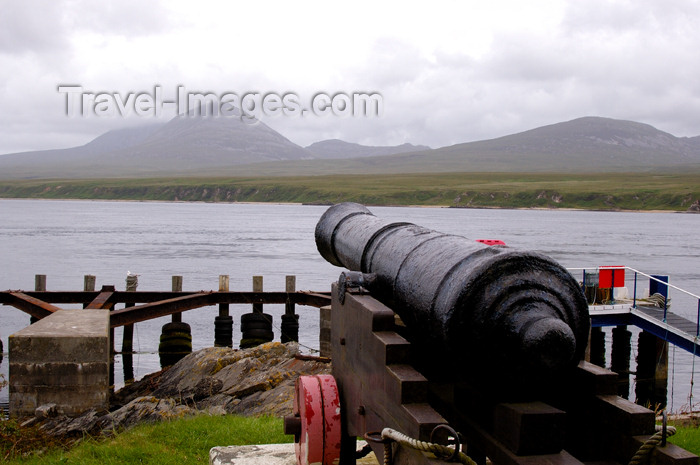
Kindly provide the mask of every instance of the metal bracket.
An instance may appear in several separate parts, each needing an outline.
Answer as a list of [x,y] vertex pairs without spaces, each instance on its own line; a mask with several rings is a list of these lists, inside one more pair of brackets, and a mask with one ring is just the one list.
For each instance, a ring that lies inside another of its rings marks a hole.
[[344,302],[346,292],[351,289],[361,289],[363,288],[369,292],[369,288],[376,282],[377,275],[373,273],[364,273],[356,271],[342,271],[338,280],[338,295],[339,301],[342,305]]

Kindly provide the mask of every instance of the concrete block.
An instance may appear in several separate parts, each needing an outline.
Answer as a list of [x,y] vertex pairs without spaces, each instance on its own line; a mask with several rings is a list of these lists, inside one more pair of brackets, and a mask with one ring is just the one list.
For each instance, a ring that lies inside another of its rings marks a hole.
[[109,310],[59,310],[58,311],[9,337],[10,364],[9,368],[10,414],[16,417],[33,415],[36,408],[46,404],[55,403],[58,409],[68,415],[77,415],[92,408],[103,409],[108,408],[110,363],[109,346]]
[[57,409],[70,416],[76,416],[88,410],[93,409],[103,410],[108,408],[109,390],[98,386],[75,386],[46,385],[36,386],[16,385],[13,390],[11,384],[9,408],[11,416],[23,417],[35,414],[35,409],[43,405],[53,403],[57,405]]
[[[210,450],[209,457],[209,465],[216,465],[296,465],[295,446],[294,442],[286,444],[249,445],[245,446],[226,446],[214,447]],[[374,453],[371,453],[367,456],[356,461],[357,465],[379,465]],[[367,443],[358,440],[358,449]]]
[[77,309],[75,310],[60,310],[9,336],[10,362],[24,363],[69,362],[103,362],[109,359],[109,310],[87,310]]
[[260,445],[217,447],[210,449],[209,465],[257,465],[261,464],[272,465],[293,465],[297,464],[294,449],[294,444],[273,444],[269,445]]
[[70,385],[76,385],[80,386],[89,385],[98,385],[101,383],[105,383],[109,380],[104,378],[104,362],[88,362],[84,363],[74,362],[65,362],[31,363],[25,362],[14,365],[13,375],[17,384],[33,386],[37,386],[44,385],[49,379],[54,384],[65,386]]

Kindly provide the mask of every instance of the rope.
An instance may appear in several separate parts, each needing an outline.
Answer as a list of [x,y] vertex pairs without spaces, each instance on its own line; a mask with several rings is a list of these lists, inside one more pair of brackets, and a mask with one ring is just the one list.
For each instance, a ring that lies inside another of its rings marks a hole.
[[674,413],[674,402],[675,380],[675,366],[676,346],[674,343],[672,346],[673,355],[672,356],[672,363],[671,386],[671,400],[669,412]]
[[637,302],[640,302],[650,304],[655,307],[660,308],[664,308],[664,304],[668,310],[671,306],[671,299],[664,297],[661,293],[656,293],[646,298],[637,298]]
[[[434,443],[417,440],[390,428],[384,428],[381,433],[381,437],[384,441],[384,465],[390,465],[392,462],[392,449],[390,441],[394,441],[400,445],[423,452],[428,452],[434,454],[438,459],[454,461],[467,465],[478,465],[472,459],[462,452],[443,445]],[[665,436],[669,437],[676,434],[676,428],[672,426],[667,426],[665,434],[661,425],[656,425],[656,433],[647,439],[631,459],[628,465],[640,465],[644,463],[659,444],[665,440]]]
[[[661,425],[656,425],[657,432],[648,439],[639,449],[629,462],[629,465],[640,465],[646,461],[651,453],[664,439],[664,433]],[[667,426],[667,436],[672,436],[677,432],[674,426]]]
[[[465,465],[478,465],[472,459],[462,452],[440,444],[421,441],[409,437],[404,434],[390,428],[384,428],[381,433],[381,438],[394,441],[403,446],[424,452],[429,452],[441,459],[447,459],[454,456],[457,461]],[[385,465],[389,465],[391,460],[391,445],[387,442],[385,445],[385,454],[384,461]],[[386,453],[388,448],[389,454]]]
[[689,400],[689,410],[692,414],[693,410],[693,395],[694,379],[695,369],[696,349],[698,341],[697,335],[694,339],[692,363],[690,383]]

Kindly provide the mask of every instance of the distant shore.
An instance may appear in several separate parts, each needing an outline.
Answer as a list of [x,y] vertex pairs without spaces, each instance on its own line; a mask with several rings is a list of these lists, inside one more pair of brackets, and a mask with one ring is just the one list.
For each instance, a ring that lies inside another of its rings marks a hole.
[[[614,210],[606,209],[579,208],[571,207],[560,208],[556,207],[529,207],[487,206],[474,206],[456,207],[448,205],[429,205],[367,204],[366,207],[378,207],[401,208],[456,209],[487,210],[516,210],[567,211],[586,211],[608,213],[687,213],[691,214],[700,212],[671,210],[651,209],[646,210],[634,209],[618,209]],[[119,199],[62,198],[61,199],[51,198],[23,197],[0,197],[0,200],[37,200],[55,202],[73,202],[77,201],[86,202],[122,202],[145,203],[194,203],[209,204],[213,203],[237,205],[290,205],[316,207],[328,207],[334,204],[318,204],[298,202],[285,202],[223,201],[217,201],[213,202],[207,201],[177,200]]]
[[0,198],[18,198],[64,200],[154,201],[256,204],[327,205],[350,201],[370,206],[397,206],[451,208],[485,208],[652,212],[684,212],[690,209],[700,210],[700,174],[638,174],[627,176],[618,174],[496,173],[426,173],[426,174],[343,176],[335,175],[296,177],[226,178],[90,179],[78,180],[14,180],[0,181]]

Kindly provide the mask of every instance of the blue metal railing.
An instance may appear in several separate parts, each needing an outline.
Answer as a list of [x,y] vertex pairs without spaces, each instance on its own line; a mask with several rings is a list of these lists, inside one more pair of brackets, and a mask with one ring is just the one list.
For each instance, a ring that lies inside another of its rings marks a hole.
[[[586,279],[586,272],[589,271],[611,270],[620,269],[628,270],[634,274],[634,287],[632,299],[633,299],[632,307],[637,309],[637,284],[639,275],[644,276],[669,288],[672,288],[693,298],[697,301],[696,328],[695,338],[700,338],[700,296],[694,294],[679,287],[664,281],[655,276],[643,272],[627,266],[599,266],[601,267],[589,268],[566,268],[570,271],[583,271],[584,283]],[[664,308],[663,321],[666,323],[668,311],[668,303],[669,299],[667,291],[664,301]],[[613,301],[614,304],[614,295],[612,295]]]

